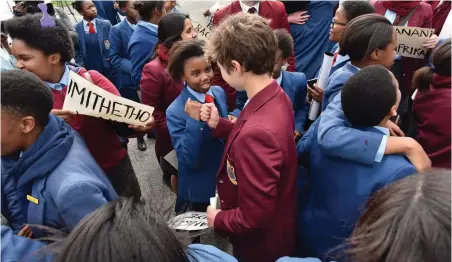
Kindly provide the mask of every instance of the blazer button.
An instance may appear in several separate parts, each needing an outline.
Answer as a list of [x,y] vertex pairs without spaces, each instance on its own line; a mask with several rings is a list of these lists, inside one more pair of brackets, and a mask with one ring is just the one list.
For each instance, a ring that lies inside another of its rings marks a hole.
[[223,180],[220,180],[217,182],[222,183],[223,183]]

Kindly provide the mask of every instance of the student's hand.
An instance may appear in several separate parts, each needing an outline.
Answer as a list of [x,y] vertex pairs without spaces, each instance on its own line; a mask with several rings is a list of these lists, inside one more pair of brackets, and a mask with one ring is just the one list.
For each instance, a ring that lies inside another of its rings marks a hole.
[[128,127],[135,130],[136,132],[141,133],[146,133],[151,132],[155,125],[155,120],[153,116],[151,116],[149,120],[145,125],[146,126],[136,125],[129,125]]
[[237,119],[238,118],[232,115],[228,115],[228,120],[232,122],[232,123],[236,123]]
[[404,137],[405,135],[403,131],[402,131],[398,125],[393,122],[389,120],[386,125],[386,126],[390,131],[391,136]]
[[67,123],[69,123],[73,118],[75,114],[71,111],[69,110],[53,109],[52,108],[51,113],[58,117],[62,119]]
[[202,105],[201,110],[201,121],[206,122],[210,128],[215,129],[217,126],[219,122],[219,115],[218,111],[216,107],[213,103],[206,103]]
[[407,139],[406,143],[407,147],[406,156],[409,160],[416,168],[419,172],[423,172],[427,169],[431,168],[431,161],[426,153],[422,147],[418,142],[411,138],[408,137],[403,139]]
[[305,24],[309,18],[311,16],[307,14],[309,12],[307,11],[300,11],[298,12],[293,13],[288,16],[288,22],[294,24]]
[[294,140],[297,141],[302,137],[301,133],[297,131],[294,131]]
[[28,226],[30,225],[25,225],[20,231],[20,232],[16,235],[28,238],[31,238],[32,236],[32,231],[30,227]]
[[323,99],[323,90],[320,88],[319,88],[317,83],[315,83],[312,88],[308,86],[307,87],[309,96],[313,99],[319,103],[322,103]]
[[186,103],[185,106],[185,112],[192,118],[198,121],[200,120],[200,115],[202,104],[196,101],[193,101],[189,98]]
[[213,208],[213,207],[209,205],[207,208],[207,218],[208,226],[213,228],[214,226],[214,222],[216,217],[218,213],[222,211],[223,210]]
[[424,48],[433,49],[435,48],[438,43],[440,39],[436,34],[435,34],[430,37],[431,38],[426,39],[422,45]]

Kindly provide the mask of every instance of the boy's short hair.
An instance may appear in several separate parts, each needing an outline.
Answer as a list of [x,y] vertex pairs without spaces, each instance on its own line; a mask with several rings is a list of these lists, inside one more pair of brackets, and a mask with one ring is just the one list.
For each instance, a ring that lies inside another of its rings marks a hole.
[[294,46],[293,39],[289,33],[284,29],[278,29],[274,30],[274,32],[278,42],[278,48],[281,50],[282,54],[282,58],[285,59],[293,55]]
[[342,35],[339,45],[340,47],[339,54],[344,56],[348,55],[351,61],[360,61],[369,56],[377,49],[383,49],[392,42],[394,29],[393,26],[389,20],[383,16],[378,14],[366,14],[357,17],[348,23]]
[[352,76],[344,85],[341,92],[342,107],[345,117],[351,122],[353,126],[369,127],[379,125],[382,120],[387,116],[391,108],[396,104],[397,96],[396,87],[394,84],[394,79],[391,73],[387,69],[380,65],[372,65],[364,68]]
[[24,41],[28,46],[41,51],[47,56],[52,54],[59,53],[61,56],[61,63],[68,63],[74,56],[74,50],[73,43],[68,30],[62,23],[56,20],[56,27],[42,27],[40,20],[42,18],[42,14],[36,14],[34,15],[27,15],[11,19],[5,22],[5,29],[12,39],[18,39]]
[[11,70],[1,73],[1,82],[2,86],[1,91],[1,108],[11,114],[21,118],[27,116],[33,116],[37,124],[42,127],[46,126],[48,122],[48,116],[53,107],[53,96],[49,87],[34,74],[26,71],[18,70]]
[[376,12],[375,7],[369,2],[371,1],[363,0],[358,0],[356,1],[350,0],[346,1],[345,0],[342,4],[343,10],[344,8],[345,15],[348,21],[350,21],[357,17],[365,14],[374,13]]
[[72,5],[75,10],[80,13],[82,12],[83,2],[85,1],[81,0],[77,0],[73,2]]
[[200,57],[204,56],[204,48],[205,42],[202,40],[190,39],[188,40],[184,40],[176,42],[170,50],[168,54],[168,70],[169,74],[173,80],[180,80],[183,74],[185,61],[193,57]]
[[219,62],[229,72],[232,68],[231,61],[235,60],[241,64],[246,72],[251,72],[257,75],[268,74],[272,73],[274,65],[277,47],[278,47],[276,37],[269,25],[266,19],[256,15],[240,12],[226,18],[212,33],[207,45],[206,54],[213,62]]

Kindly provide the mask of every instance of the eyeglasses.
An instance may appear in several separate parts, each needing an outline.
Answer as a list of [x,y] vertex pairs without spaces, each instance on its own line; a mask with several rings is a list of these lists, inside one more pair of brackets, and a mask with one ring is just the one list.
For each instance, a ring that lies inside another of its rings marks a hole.
[[334,27],[336,23],[338,25],[346,26],[348,24],[344,23],[336,22],[334,18],[332,20],[331,27]]

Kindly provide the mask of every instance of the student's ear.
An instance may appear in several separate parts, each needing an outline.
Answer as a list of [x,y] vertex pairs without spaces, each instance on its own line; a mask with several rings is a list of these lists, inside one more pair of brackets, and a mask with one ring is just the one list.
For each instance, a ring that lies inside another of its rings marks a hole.
[[395,106],[391,107],[389,114],[390,117],[394,117],[398,115],[397,110],[398,109],[397,105],[393,105]]
[[22,133],[27,134],[33,131],[36,125],[35,119],[31,116],[27,116],[22,118],[20,124],[20,128]]
[[380,51],[381,50],[378,49],[374,50],[371,54],[371,59],[375,61],[378,60]]
[[235,60],[232,60],[231,63],[233,69],[238,72],[242,73],[243,69],[243,68],[239,62]]
[[49,57],[51,63],[54,64],[59,64],[61,59],[61,55],[58,53],[54,53],[56,54],[51,54]]

